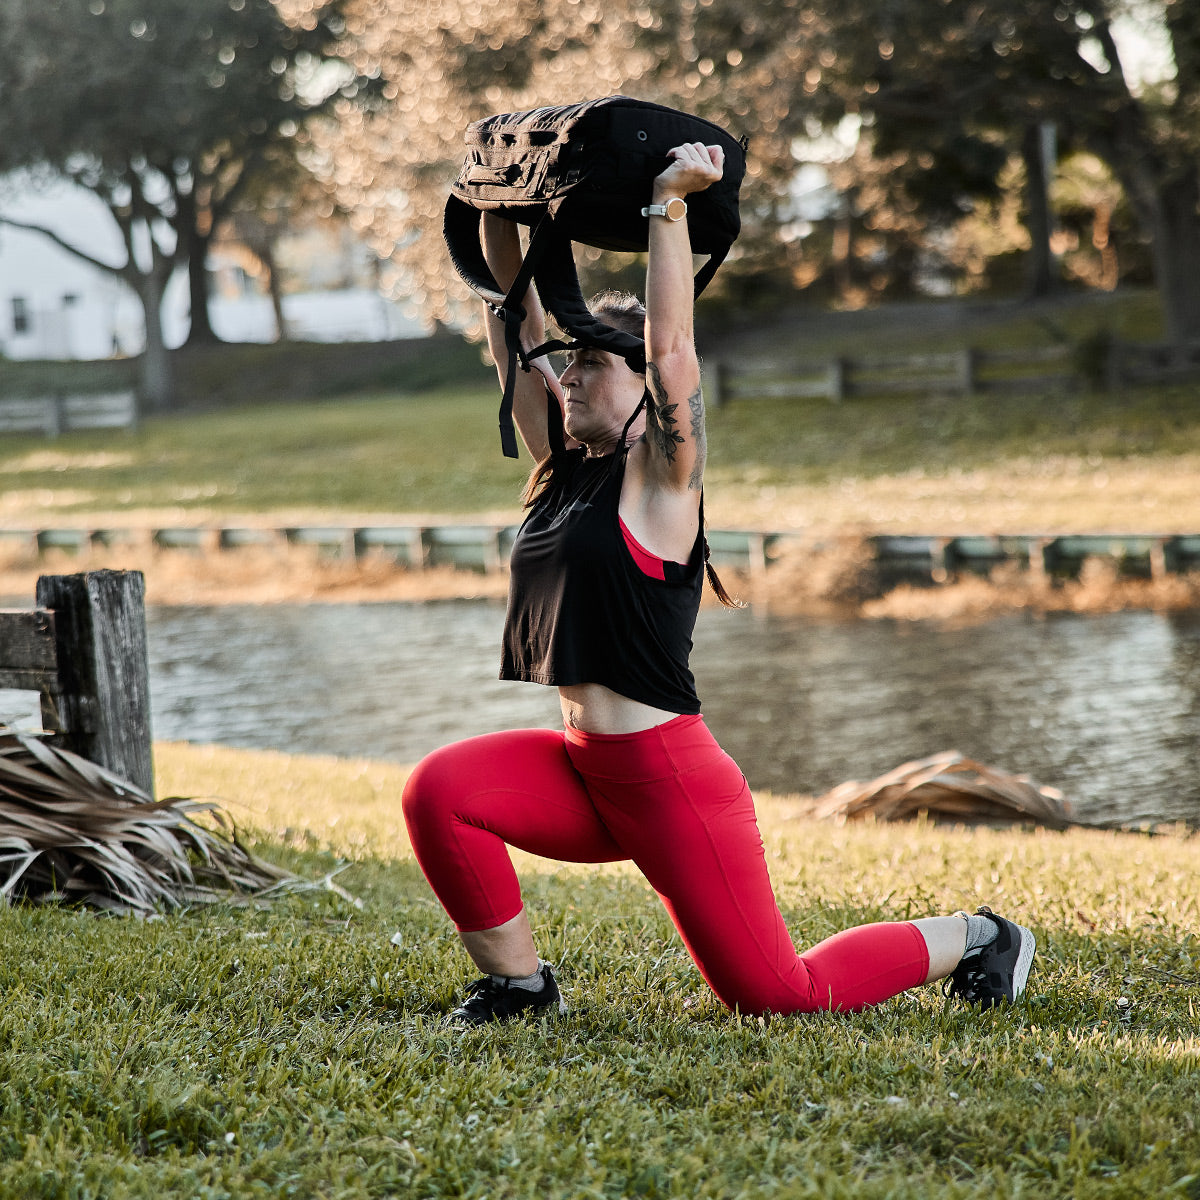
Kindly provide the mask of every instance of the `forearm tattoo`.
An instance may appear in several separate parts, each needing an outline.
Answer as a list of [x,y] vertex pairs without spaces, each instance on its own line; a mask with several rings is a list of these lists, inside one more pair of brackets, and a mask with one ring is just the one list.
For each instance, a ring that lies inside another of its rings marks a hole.
[[[655,363],[647,363],[647,374],[650,396],[647,408],[647,432],[652,444],[662,455],[668,464],[674,464],[678,447],[686,440],[677,428],[679,403],[668,403],[668,397]],[[706,455],[706,440],[702,391],[697,387],[688,400],[690,419],[690,432],[696,457],[688,480],[689,490],[701,491]]]
[[706,437],[704,421],[704,409],[701,389],[699,385],[689,398],[689,405],[691,417],[691,433],[695,448],[695,459],[688,485],[690,490],[697,491],[702,489],[703,474],[706,458]]
[[667,404],[667,395],[656,366],[652,362],[647,364],[647,376],[650,396],[647,408],[647,431],[652,443],[670,465],[674,463],[678,446],[683,443],[684,437],[676,429],[678,404]]

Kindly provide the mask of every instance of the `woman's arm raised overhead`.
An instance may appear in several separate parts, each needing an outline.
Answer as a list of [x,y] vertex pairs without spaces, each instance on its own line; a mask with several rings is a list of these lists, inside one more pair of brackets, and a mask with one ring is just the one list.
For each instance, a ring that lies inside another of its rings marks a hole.
[[706,446],[699,366],[694,343],[693,320],[694,295],[692,256],[686,216],[679,216],[679,200],[707,188],[722,177],[724,157],[720,147],[693,143],[670,150],[671,165],[653,181],[652,204],[666,207],[666,213],[650,215],[646,300],[647,389],[646,482],[653,490],[699,493],[702,485]]
[[[517,371],[513,405],[514,422],[531,456],[539,462],[550,452],[546,391],[548,387],[562,409],[563,395],[557,376],[547,356],[532,361],[531,372]],[[518,272],[523,259],[518,224],[485,212],[482,217],[482,242],[486,261],[500,287],[507,291]],[[526,316],[521,328],[521,345],[528,350],[545,342],[545,317],[535,290],[531,287],[522,301]],[[485,305],[488,343],[502,387],[506,378],[509,357],[503,322]]]

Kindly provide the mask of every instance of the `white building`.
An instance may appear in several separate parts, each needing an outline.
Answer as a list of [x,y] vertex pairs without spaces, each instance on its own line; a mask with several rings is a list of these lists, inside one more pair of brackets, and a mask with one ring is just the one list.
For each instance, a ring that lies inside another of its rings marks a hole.
[[[122,281],[70,254],[43,235],[0,223],[0,355],[13,359],[95,359],[140,353],[144,340],[142,309],[137,297]],[[284,316],[292,338],[317,341],[370,341],[423,336],[428,330],[402,307],[369,286],[300,292],[283,297]],[[66,184],[48,193],[25,190],[0,191],[0,215],[44,226],[101,261],[122,262],[126,252],[119,232],[105,206],[89,192]],[[229,263],[214,262],[223,279],[210,304],[211,322],[218,337],[230,342],[269,342],[275,339],[275,322],[269,298],[252,278]],[[171,280],[163,304],[164,335],[169,348],[184,342],[189,328],[187,281],[182,270]]]

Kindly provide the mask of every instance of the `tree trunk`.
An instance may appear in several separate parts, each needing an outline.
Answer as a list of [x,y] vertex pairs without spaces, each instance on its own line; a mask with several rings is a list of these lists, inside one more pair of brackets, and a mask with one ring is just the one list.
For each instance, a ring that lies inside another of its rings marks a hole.
[[1028,289],[1031,297],[1038,298],[1052,294],[1059,283],[1057,265],[1051,245],[1052,217],[1049,199],[1049,180],[1050,156],[1046,152],[1044,123],[1032,123],[1026,127],[1022,142],[1022,153],[1026,176],[1026,224],[1032,242],[1028,264]]
[[1176,345],[1200,341],[1200,221],[1196,218],[1200,207],[1200,169],[1189,164],[1159,185],[1154,216],[1154,262],[1168,340]]
[[283,307],[282,289],[274,251],[273,239],[267,238],[260,250],[259,255],[267,270],[268,288],[277,330],[277,342],[286,342],[290,340]]
[[1156,151],[1146,115],[1137,101],[1131,100],[1114,111],[1105,125],[1090,130],[1089,143],[1095,152],[1109,164],[1119,180],[1145,234],[1151,239],[1156,285],[1161,302],[1167,339],[1174,345],[1200,340],[1200,209],[1200,169],[1189,159],[1175,167],[1166,155]]
[[1100,285],[1104,290],[1113,291],[1117,288],[1120,276],[1120,266],[1112,232],[1113,205],[1106,203],[1097,203],[1093,211],[1093,227],[1092,242],[1100,257],[1101,266],[1100,277]]
[[142,405],[150,411],[163,411],[172,408],[175,396],[173,366],[164,339],[161,315],[161,308],[168,274],[156,270],[137,278],[137,291],[144,311],[145,345],[139,367],[139,392]]
[[220,340],[212,328],[209,307],[210,294],[207,261],[211,235],[200,234],[193,226],[187,233],[190,322],[187,346],[219,344]]
[[853,283],[853,258],[854,254],[852,205],[848,197],[843,196],[840,201],[840,210],[835,220],[831,252],[835,295],[842,300],[848,300],[851,294]]

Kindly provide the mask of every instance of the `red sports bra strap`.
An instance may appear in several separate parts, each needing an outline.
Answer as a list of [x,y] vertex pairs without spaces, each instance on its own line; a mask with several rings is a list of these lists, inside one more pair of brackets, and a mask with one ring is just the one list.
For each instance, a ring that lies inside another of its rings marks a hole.
[[644,575],[661,580],[666,580],[668,567],[685,570],[687,564],[662,559],[646,549],[634,538],[623,520],[619,517],[619,523],[624,542],[635,562]]

